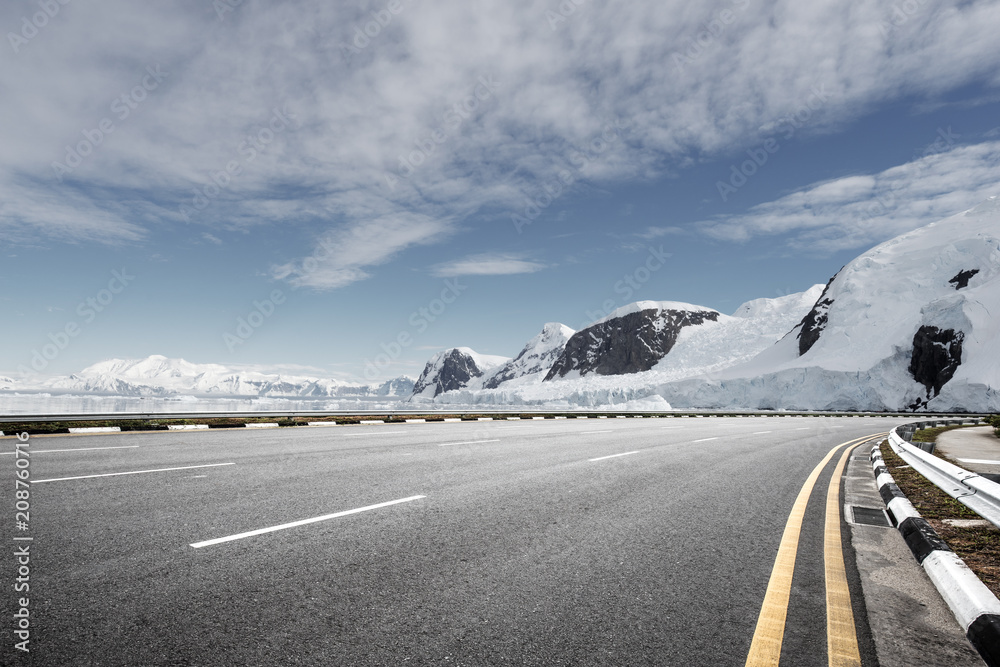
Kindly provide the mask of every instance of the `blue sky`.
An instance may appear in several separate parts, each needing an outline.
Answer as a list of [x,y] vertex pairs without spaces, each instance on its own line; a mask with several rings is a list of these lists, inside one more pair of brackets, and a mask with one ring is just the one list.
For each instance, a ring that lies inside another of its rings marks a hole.
[[484,2],[287,2],[37,3],[17,0],[0,8],[5,44],[0,45],[0,241],[3,317],[0,375],[67,374],[104,359],[165,355],[190,361],[365,381],[419,372],[431,353],[456,345],[510,357],[549,320],[580,328],[612,308],[640,299],[687,301],[732,313],[742,301],[797,292],[826,280],[855,255],[895,235],[973,206],[1000,189],[1000,6],[991,2],[663,2],[603,3],[592,0]]

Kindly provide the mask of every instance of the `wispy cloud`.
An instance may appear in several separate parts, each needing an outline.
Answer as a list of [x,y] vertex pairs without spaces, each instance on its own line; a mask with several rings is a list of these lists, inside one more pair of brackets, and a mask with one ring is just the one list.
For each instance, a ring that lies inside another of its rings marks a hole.
[[67,185],[40,183],[34,180],[8,175],[6,181],[0,173],[0,237],[15,243],[37,243],[39,235],[50,241],[71,242],[89,241],[109,244],[139,242],[148,235],[143,226],[127,219],[120,206],[107,204]]
[[903,164],[875,174],[854,175],[814,184],[776,200],[755,206],[745,214],[719,217],[699,223],[700,230],[716,239],[742,242],[754,237],[789,234],[788,247],[795,250],[808,250],[821,253],[864,247],[967,209],[1000,192],[1000,142],[988,142],[967,146],[957,147]]
[[288,280],[295,286],[323,289],[333,289],[345,286],[368,277],[368,268],[385,263],[402,250],[414,245],[430,243],[447,235],[452,230],[449,222],[423,216],[400,214],[377,218],[361,223],[346,224],[323,235],[317,240],[315,250],[304,259],[272,267],[272,275],[277,279]]
[[499,254],[488,253],[469,256],[462,259],[437,265],[431,269],[432,275],[443,278],[448,277],[494,275],[507,275],[533,273],[548,267],[544,264],[527,260],[520,255],[512,254]]
[[690,234],[689,230],[682,227],[674,226],[650,226],[644,231],[636,233],[636,236],[648,240],[652,240],[657,238],[661,238],[665,236]]

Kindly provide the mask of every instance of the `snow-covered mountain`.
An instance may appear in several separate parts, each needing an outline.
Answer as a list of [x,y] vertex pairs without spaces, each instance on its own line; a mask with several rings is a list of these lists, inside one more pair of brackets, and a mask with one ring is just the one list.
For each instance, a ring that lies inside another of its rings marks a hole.
[[530,340],[516,357],[508,361],[496,370],[483,384],[484,389],[494,389],[501,385],[518,379],[547,373],[562,354],[568,341],[576,332],[571,328],[559,323],[547,323],[539,334]]
[[144,359],[132,360],[114,359],[100,362],[70,376],[51,379],[45,383],[44,389],[128,396],[155,396],[160,397],[176,395],[215,396],[319,397],[364,396],[383,396],[405,398],[412,392],[413,379],[405,377],[396,378],[374,386],[337,380],[233,370],[219,364],[194,364],[181,359],[170,359],[158,354]]
[[493,372],[511,359],[505,357],[480,354],[469,348],[460,347],[445,350],[434,355],[427,363],[424,370],[413,386],[412,399],[431,399],[445,392],[468,388],[473,390],[481,388],[483,383]]
[[846,265],[826,286],[817,285],[803,293],[746,302],[730,317],[708,308],[672,302],[636,302],[574,334],[545,377],[520,382],[496,381],[480,391],[471,385],[438,395],[435,402],[458,404],[545,404],[592,405],[660,399],[677,408],[756,408],[898,410],[906,409],[1000,411],[1000,224],[1000,202],[994,197],[973,209],[887,241]]
[[973,209],[897,237],[870,250],[844,267],[831,281],[805,318],[781,341],[752,360],[721,371],[714,377],[656,389],[675,406],[723,406],[863,409],[1000,410],[1000,202],[994,197]]
[[594,373],[601,375],[622,375],[648,371],[669,354],[683,329],[718,320],[720,313],[714,310],[677,302],[640,301],[615,310],[611,314],[572,336],[546,376],[546,381],[558,378],[572,378]]
[[[568,369],[565,378],[559,376],[555,365],[546,373],[496,383],[481,390],[459,389],[438,395],[435,402],[450,404],[533,404],[557,403],[589,406],[639,400],[655,395],[655,387],[664,383],[702,375],[746,361],[777,342],[808,313],[822,290],[821,284],[805,292],[769,299],[759,299],[742,304],[732,317],[711,309],[684,303],[643,301],[625,306],[571,336],[570,341],[560,358]],[[647,371],[629,370],[639,364],[649,367]],[[601,373],[611,369],[619,370],[619,374]]]
[[672,380],[717,372],[751,359],[777,342],[812,308],[823,289],[823,285],[816,285],[806,291],[775,298],[761,298],[744,303],[730,316],[720,314],[716,321],[706,322],[698,327],[682,330],[669,354],[652,370]]
[[415,384],[415,380],[407,376],[401,376],[383,382],[377,385],[369,385],[374,387],[374,395],[378,396],[393,397],[408,397],[412,394]]

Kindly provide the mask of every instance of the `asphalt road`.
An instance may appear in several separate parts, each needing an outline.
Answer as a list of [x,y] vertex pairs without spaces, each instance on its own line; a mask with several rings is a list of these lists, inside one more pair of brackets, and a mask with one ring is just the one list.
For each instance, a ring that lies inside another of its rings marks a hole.
[[[598,419],[327,427],[31,438],[31,654],[14,651],[11,620],[17,597],[4,581],[2,664],[65,665],[685,665],[744,665],[789,513],[808,474],[835,445],[889,429],[896,421],[876,418],[749,418]],[[804,517],[782,649],[782,665],[827,665],[823,571],[824,501],[838,453],[821,474]],[[406,501],[219,543],[201,543],[392,501]],[[14,456],[0,456],[6,492],[14,503]],[[857,625],[864,664],[871,664],[863,614]],[[1,575],[13,581],[17,566],[9,557]],[[11,515],[4,541],[14,545]],[[5,439],[2,452],[13,452],[14,440]]]

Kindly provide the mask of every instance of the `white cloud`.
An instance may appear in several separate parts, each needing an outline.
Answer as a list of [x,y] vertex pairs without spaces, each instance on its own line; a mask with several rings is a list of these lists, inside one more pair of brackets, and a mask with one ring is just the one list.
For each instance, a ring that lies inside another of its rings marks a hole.
[[481,275],[507,275],[533,273],[548,268],[543,264],[527,260],[522,256],[514,254],[505,254],[488,253],[474,255],[458,260],[437,265],[432,268],[432,274],[438,278]]
[[0,235],[8,241],[36,243],[40,232],[50,239],[73,242],[86,240],[108,243],[137,242],[146,237],[146,230],[140,225],[128,220],[118,205],[97,201],[81,192],[65,185],[40,183],[8,175],[7,179],[0,177]]
[[[0,115],[0,233],[16,240],[27,233],[109,242],[141,240],[152,226],[186,224],[179,211],[201,192],[219,190],[191,222],[212,230],[300,224],[350,249],[317,259],[303,247],[301,259],[280,264],[273,273],[297,284],[327,289],[352,283],[408,247],[440,240],[471,213],[515,211],[566,168],[579,180],[604,184],[649,177],[758,140],[760,130],[801,109],[818,86],[829,98],[812,112],[811,131],[832,129],[883,102],[906,95],[936,95],[980,80],[1000,84],[1000,5],[986,0],[949,0],[922,4],[896,26],[891,7],[838,0],[749,2],[745,0],[584,3],[554,29],[545,15],[559,4],[533,1],[410,3],[362,47],[349,54],[357,30],[369,27],[372,8],[311,0],[283,3],[243,3],[220,19],[212,4],[177,0],[154,4],[104,0],[100,3],[60,5],[60,13],[18,50],[1,48],[0,87],[6,93]],[[106,119],[114,128],[64,180],[72,188],[59,188],[52,167]],[[156,87],[133,95],[126,118],[115,101],[132,95],[157,65],[166,73]],[[0,25],[16,28],[29,5],[6,2],[0,9]],[[276,109],[295,114],[293,126],[267,134]],[[595,141],[612,121],[621,126],[618,138],[595,152]],[[322,267],[302,272],[310,257]]]
[[447,235],[451,231],[448,221],[436,220],[423,216],[401,214],[392,216],[385,216],[361,223],[349,224],[328,232],[317,240],[315,251],[304,259],[272,267],[272,273],[275,278],[289,280],[294,286],[321,289],[333,289],[345,286],[368,277],[366,267],[382,264],[410,246],[429,243]]
[[987,142],[974,145],[956,147],[909,162],[872,175],[855,175],[813,184],[774,201],[753,206],[746,214],[723,216],[697,223],[703,232],[720,240],[743,241],[760,236],[791,235],[787,243],[791,249],[825,252],[869,246],[888,238],[968,209],[1000,191],[1000,142]]
[[682,227],[674,226],[651,226],[642,232],[636,233],[636,236],[648,240],[659,238],[666,236],[681,235],[689,234],[688,230]]

